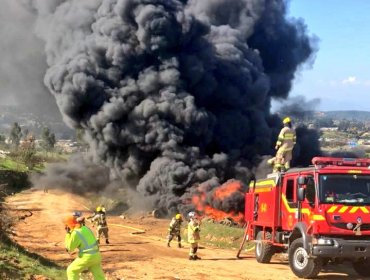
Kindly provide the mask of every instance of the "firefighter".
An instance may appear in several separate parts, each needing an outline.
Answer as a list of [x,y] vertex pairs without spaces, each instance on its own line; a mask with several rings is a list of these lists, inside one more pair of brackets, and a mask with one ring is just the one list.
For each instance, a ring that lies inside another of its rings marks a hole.
[[173,217],[170,223],[168,231],[168,239],[167,246],[170,247],[170,243],[174,237],[177,237],[178,243],[178,247],[181,248],[181,225],[183,221],[182,219],[182,215],[180,214],[176,214],[175,217]]
[[296,135],[295,131],[292,127],[291,118],[287,117],[283,119],[283,122],[284,126],[281,130],[278,137],[275,148],[277,151],[275,158],[276,158],[276,163],[281,169],[281,171],[285,171],[289,169],[290,167],[290,161],[292,158],[292,151],[294,146],[296,142]]
[[196,218],[195,212],[189,212],[188,216],[190,220],[188,224],[188,243],[190,244],[189,259],[190,260],[196,260],[201,259],[201,258],[197,256],[198,244],[199,239],[200,241],[200,223]]
[[95,223],[97,226],[97,235],[96,237],[99,244],[100,242],[100,236],[103,235],[104,235],[106,244],[110,244],[108,237],[108,225],[107,225],[105,209],[103,206],[98,206],[96,209],[95,213],[91,218],[91,222]]
[[76,218],[72,216],[68,216],[65,220],[65,228],[66,232],[65,241],[65,245],[68,252],[72,252],[76,249],[80,250],[79,251],[78,256],[67,268],[67,276],[68,280],[76,280],[80,279],[80,273],[85,270],[88,270],[92,273],[95,280],[105,280],[105,276],[102,268],[101,259],[101,255],[94,235],[90,229],[86,226],[82,226],[77,222]]

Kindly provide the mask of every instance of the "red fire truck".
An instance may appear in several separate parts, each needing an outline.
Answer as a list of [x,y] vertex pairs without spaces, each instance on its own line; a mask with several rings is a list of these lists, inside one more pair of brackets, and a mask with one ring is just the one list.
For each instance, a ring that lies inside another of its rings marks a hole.
[[370,276],[370,159],[356,159],[321,157],[315,157],[312,161],[313,165],[305,168],[293,168],[284,173],[274,173],[261,180],[253,180],[245,197],[245,208],[246,232],[247,240],[256,240],[255,257],[259,263],[269,263],[274,253],[287,252],[291,269],[296,276],[303,278],[315,278],[323,266],[329,262],[333,264],[339,264],[347,260],[351,261],[355,271],[362,276]]

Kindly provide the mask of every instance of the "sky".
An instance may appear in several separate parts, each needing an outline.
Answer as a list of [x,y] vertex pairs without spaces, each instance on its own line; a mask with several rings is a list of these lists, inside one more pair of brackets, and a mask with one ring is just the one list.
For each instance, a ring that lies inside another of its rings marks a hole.
[[289,7],[289,15],[298,18],[302,18],[306,24],[309,34],[314,34],[319,38],[318,47],[319,47],[314,64],[309,67],[304,67],[295,80],[293,89],[290,96],[304,96],[308,101],[315,98],[320,98],[320,104],[314,109],[321,110],[361,110],[370,111],[370,0],[291,0]]

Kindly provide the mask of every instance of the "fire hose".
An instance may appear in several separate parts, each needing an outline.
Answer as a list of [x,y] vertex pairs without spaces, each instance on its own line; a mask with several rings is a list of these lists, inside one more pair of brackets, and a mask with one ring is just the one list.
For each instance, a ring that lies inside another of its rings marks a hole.
[[[132,227],[119,224],[110,224],[108,225],[114,226],[121,227],[134,230],[135,232],[130,233],[132,234],[140,234],[145,233],[145,230],[140,229]],[[90,211],[92,211],[91,209],[84,205],[82,205],[84,208]]]
[[[249,222],[247,222],[244,226],[245,229],[241,245],[237,253],[236,257],[239,258],[240,258],[240,254],[243,248],[246,241],[249,240],[248,227],[249,229]],[[253,247],[246,249],[246,251],[249,251],[247,252],[254,250],[255,246],[251,246]]]

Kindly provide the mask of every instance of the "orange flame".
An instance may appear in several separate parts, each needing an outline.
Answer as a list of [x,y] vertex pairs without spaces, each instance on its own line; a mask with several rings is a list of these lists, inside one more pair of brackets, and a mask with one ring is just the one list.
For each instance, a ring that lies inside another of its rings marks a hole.
[[[198,189],[199,194],[192,196],[192,203],[195,207],[195,210],[205,216],[212,218],[217,221],[220,221],[226,218],[230,218],[234,221],[238,223],[242,224],[244,220],[244,214],[241,212],[225,212],[221,210],[214,208],[207,203],[206,198],[206,193],[199,188]],[[243,192],[242,186],[240,181],[232,180],[234,181],[229,181],[219,187],[213,192],[212,196],[212,200],[219,200],[221,201],[227,198],[231,195],[236,192]]]

